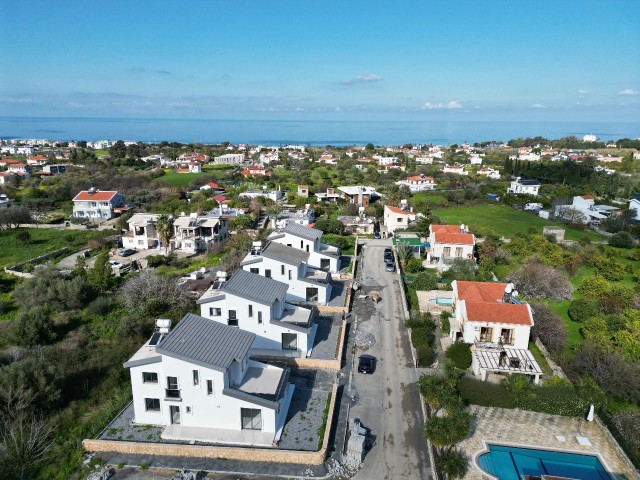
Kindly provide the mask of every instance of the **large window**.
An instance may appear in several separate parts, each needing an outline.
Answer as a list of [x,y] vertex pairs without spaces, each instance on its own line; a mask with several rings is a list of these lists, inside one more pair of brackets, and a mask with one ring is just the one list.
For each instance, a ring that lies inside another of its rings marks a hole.
[[180,392],[178,384],[178,378],[173,376],[167,376],[167,380],[166,397],[169,398],[177,399],[181,398]]
[[306,290],[306,300],[309,301],[318,301],[318,288],[312,287],[307,287]]
[[253,305],[249,304],[248,307],[248,315],[249,317],[253,317]]
[[160,400],[156,398],[145,398],[145,410],[148,411],[160,411]]
[[213,380],[207,380],[207,395],[213,395]]
[[229,326],[238,326],[238,320],[236,314],[236,310],[229,310],[228,323]]
[[143,379],[143,383],[158,383],[158,374],[154,372],[144,372],[142,373]]
[[323,270],[329,270],[330,266],[330,260],[328,259],[321,259],[320,262],[320,268]]
[[282,333],[282,349],[285,350],[297,350],[297,334],[293,333]]
[[250,268],[250,273],[257,274],[259,274],[259,268]]
[[271,270],[269,269],[265,269],[265,277],[270,278],[271,278]]
[[493,329],[488,327],[481,327],[480,337],[480,341],[483,342],[492,342],[493,334]]
[[511,329],[502,329],[501,332],[501,339],[502,343],[509,345],[513,345],[515,338],[514,340],[513,330]]
[[456,247],[455,254],[456,257],[462,257],[462,253],[463,249],[460,247]]
[[447,247],[443,248],[443,256],[445,257],[449,257],[451,254],[451,249],[450,247]]
[[222,313],[221,308],[210,308],[209,311],[210,316],[214,317],[217,316],[221,316]]
[[249,430],[262,430],[261,410],[259,409],[241,408],[241,428]]
[[197,370],[193,370],[193,384],[194,386],[198,386],[199,384],[199,371]]

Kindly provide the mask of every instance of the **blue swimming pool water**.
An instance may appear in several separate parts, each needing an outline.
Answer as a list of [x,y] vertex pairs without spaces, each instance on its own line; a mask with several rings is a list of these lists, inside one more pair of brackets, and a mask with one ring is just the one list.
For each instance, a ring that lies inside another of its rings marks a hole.
[[437,297],[439,298],[431,299],[431,302],[441,306],[451,306],[453,302],[453,299],[451,298]]
[[478,456],[478,464],[486,472],[497,477],[501,480],[521,480],[524,475],[549,475],[581,480],[610,480],[611,478],[606,471],[597,457],[593,456],[515,447],[496,445],[489,445],[489,452]]

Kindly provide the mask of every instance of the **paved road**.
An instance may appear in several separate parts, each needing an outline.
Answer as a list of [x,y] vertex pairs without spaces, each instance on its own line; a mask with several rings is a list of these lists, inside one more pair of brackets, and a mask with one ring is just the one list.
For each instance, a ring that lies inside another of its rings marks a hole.
[[426,443],[423,434],[423,421],[419,397],[415,383],[418,375],[414,366],[408,337],[404,324],[404,314],[401,302],[397,274],[386,272],[383,257],[383,248],[391,244],[389,240],[369,242],[365,249],[361,282],[363,293],[378,291],[383,299],[376,307],[370,299],[364,300],[355,299],[354,309],[358,319],[358,328],[372,333],[376,338],[376,343],[366,352],[378,357],[378,367],[373,375],[354,374],[354,384],[359,400],[351,410],[351,417],[360,418],[376,437],[376,443],[365,459],[363,469],[353,478],[362,479],[423,479],[432,478]]

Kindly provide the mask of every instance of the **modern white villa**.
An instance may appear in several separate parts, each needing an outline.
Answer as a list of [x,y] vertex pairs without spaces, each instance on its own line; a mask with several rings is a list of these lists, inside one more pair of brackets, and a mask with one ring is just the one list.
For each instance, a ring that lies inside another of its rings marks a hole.
[[317,328],[314,311],[287,303],[286,298],[289,284],[243,270],[237,270],[228,282],[216,283],[197,300],[202,316],[214,321],[252,333],[256,335],[251,354],[258,355],[303,358],[309,356],[313,348]]
[[97,220],[104,221],[116,217],[115,209],[124,206],[124,197],[116,191],[102,191],[93,188],[79,192],[73,199],[73,212],[72,216],[78,218],[87,218],[91,220]]
[[157,248],[161,245],[155,226],[160,215],[158,214],[135,214],[128,220],[129,232],[122,237],[122,244],[124,248],[139,249],[148,249]]
[[450,321],[451,325],[450,335],[452,341],[462,341],[472,345],[472,369],[476,375],[486,380],[490,374],[501,374],[518,373],[532,376],[536,384],[543,373],[528,348],[531,328],[534,324],[532,310],[529,305],[518,300],[512,284],[464,281],[453,281],[453,316]]
[[425,267],[435,267],[439,269],[446,269],[451,262],[457,258],[469,260],[474,260],[475,236],[469,232],[468,228],[464,225],[443,225],[431,224],[429,228],[429,234],[427,250],[427,257],[425,263]]
[[331,289],[331,276],[329,272],[311,267],[307,264],[311,253],[274,242],[268,242],[263,248],[260,242],[256,242],[249,253],[241,264],[243,270],[277,280],[288,284],[288,289],[286,293],[286,301],[298,303],[313,303],[321,305],[327,305],[330,299]]
[[156,332],[123,366],[130,369],[135,424],[165,426],[161,436],[165,439],[247,445],[272,446],[278,441],[282,432],[295,386],[288,383],[288,370],[251,360],[249,354],[256,337],[253,333],[229,326],[189,313],[168,333]]
[[325,244],[320,241],[323,231],[294,223],[288,223],[284,229],[278,232],[272,233],[267,239],[273,242],[278,243],[309,253],[308,265],[315,268],[335,273],[339,272],[340,264],[340,249],[336,247]]
[[189,253],[194,253],[205,250],[212,244],[225,242],[229,238],[228,229],[228,223],[226,217],[199,216],[194,213],[187,216],[181,216],[175,219],[173,226],[174,230],[174,235],[173,244],[176,249]]
[[510,185],[507,190],[507,193],[511,193],[515,195],[522,194],[527,194],[537,196],[539,189],[541,185],[537,180],[531,179],[522,179],[521,177],[517,177]]

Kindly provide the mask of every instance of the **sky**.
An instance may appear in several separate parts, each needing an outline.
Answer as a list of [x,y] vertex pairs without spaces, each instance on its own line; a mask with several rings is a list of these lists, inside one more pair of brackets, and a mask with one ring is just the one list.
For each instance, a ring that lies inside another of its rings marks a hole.
[[151,1],[109,0],[2,0],[3,38],[0,47],[0,116],[33,116],[236,119],[381,120],[544,120],[637,121],[640,115],[640,1],[634,0],[407,0],[399,1],[355,0],[227,0]]

